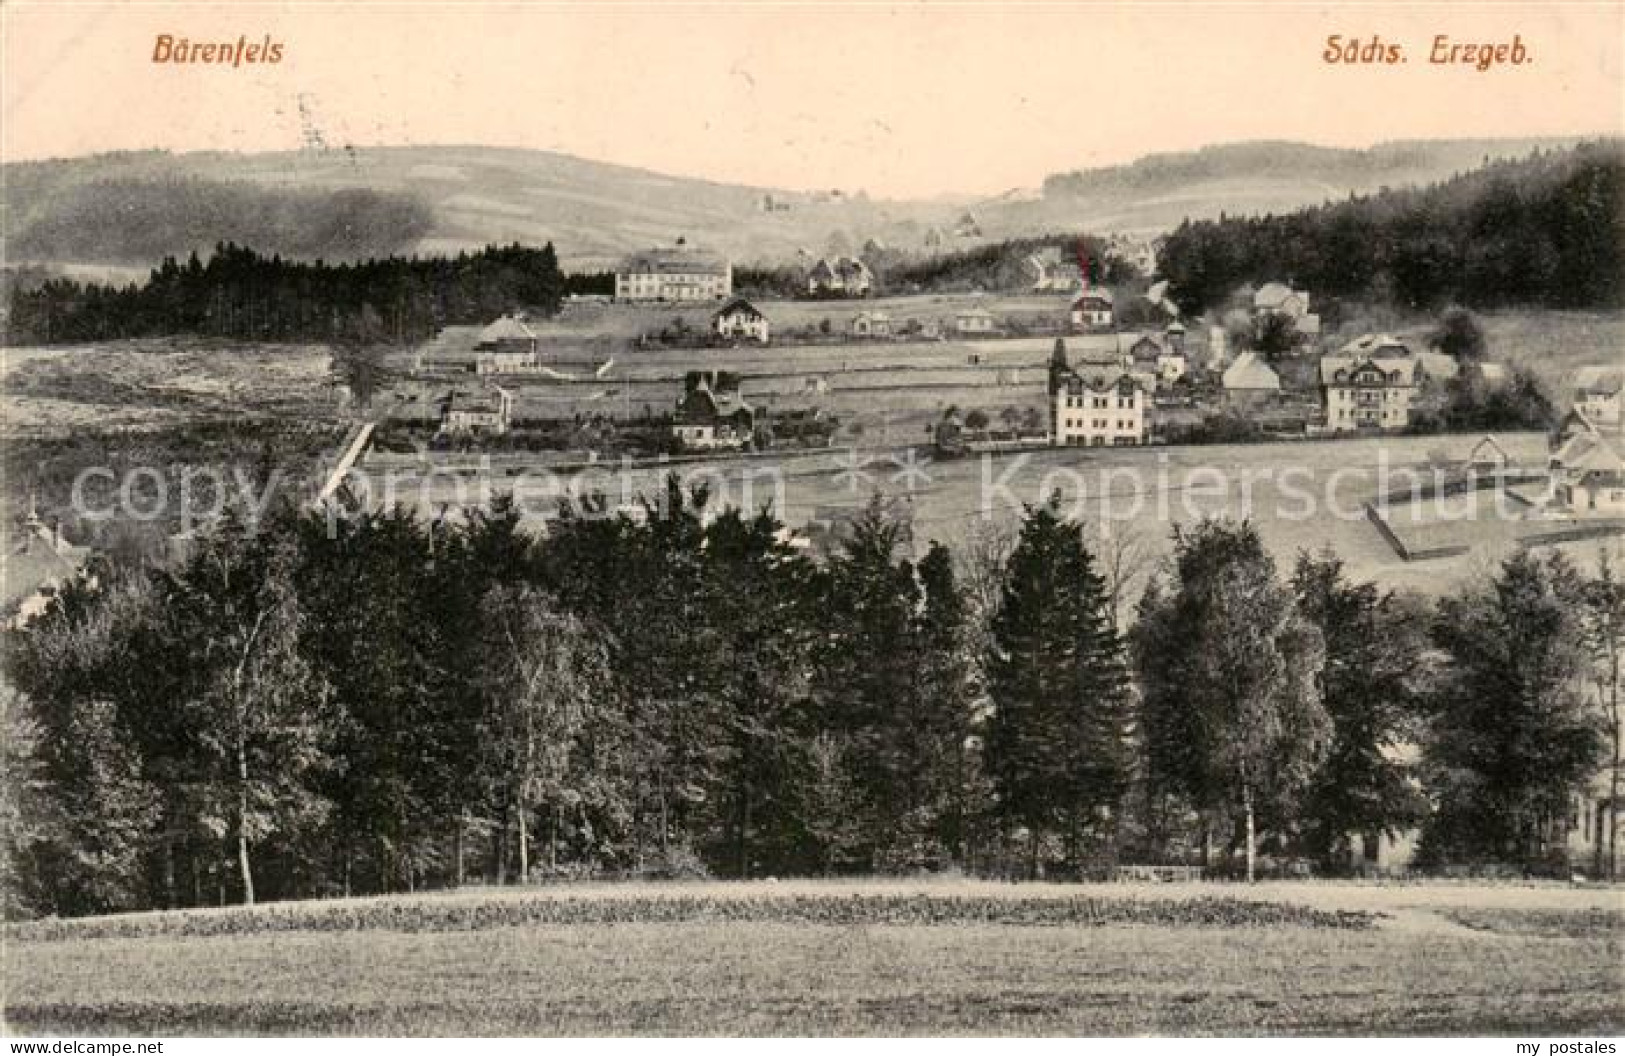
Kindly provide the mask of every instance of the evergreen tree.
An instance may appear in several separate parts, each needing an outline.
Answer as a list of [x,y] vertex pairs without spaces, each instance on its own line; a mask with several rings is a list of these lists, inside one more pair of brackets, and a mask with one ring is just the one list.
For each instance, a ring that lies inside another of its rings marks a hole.
[[1127,781],[1128,694],[1121,642],[1113,629],[1104,582],[1096,572],[1078,526],[1061,518],[1054,502],[1029,510],[1010,558],[1000,606],[992,624],[992,640],[986,664],[993,713],[987,725],[986,759],[1000,814],[1008,827],[1018,825],[1028,830],[1028,875],[1037,872],[1040,840],[1047,833],[1063,834],[1068,861],[1081,866],[1085,829],[1108,829]]
[[1369,584],[1349,584],[1341,561],[1334,556],[1299,555],[1291,583],[1301,615],[1321,634],[1326,656],[1319,677],[1320,693],[1332,723],[1331,744],[1306,798],[1304,810],[1310,843],[1317,853],[1328,858],[1346,849],[1350,835],[1362,834],[1367,855],[1381,832],[1393,834],[1419,823],[1427,810],[1411,766],[1403,760],[1402,746],[1415,742],[1427,670],[1424,657],[1427,647],[1425,618],[1419,607]]
[[1543,559],[1524,552],[1508,558],[1491,581],[1440,601],[1432,639],[1445,658],[1431,702],[1432,720],[1424,751],[1425,775],[1437,808],[1424,831],[1423,853],[1431,860],[1500,861],[1539,865],[1558,849],[1575,798],[1603,758],[1603,737],[1598,714],[1587,692],[1588,665],[1581,580],[1573,566],[1559,554]]

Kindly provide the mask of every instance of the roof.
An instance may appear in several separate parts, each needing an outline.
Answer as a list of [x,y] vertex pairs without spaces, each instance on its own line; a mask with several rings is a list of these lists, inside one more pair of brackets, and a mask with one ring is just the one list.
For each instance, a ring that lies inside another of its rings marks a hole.
[[991,320],[993,317],[992,313],[983,308],[977,307],[958,310],[955,314],[955,319],[972,318],[985,318]]
[[1406,356],[1412,355],[1411,350],[1404,342],[1388,333],[1373,334],[1367,333],[1348,342],[1339,349],[1339,354],[1347,356],[1363,355]]
[[1068,368],[1056,374],[1052,393],[1063,387],[1072,392],[1080,392],[1086,389],[1098,392],[1108,391],[1126,383],[1147,390],[1154,387],[1154,381],[1148,385],[1143,376],[1126,371],[1120,367],[1094,364],[1083,364],[1075,368]]
[[[1155,333],[1146,333],[1138,338],[1130,347],[1130,353],[1136,358],[1156,358],[1173,352],[1172,348],[1163,335]],[[1142,346],[1150,345],[1149,350],[1142,351]]]
[[736,314],[742,314],[752,318],[765,318],[762,312],[743,297],[735,297],[720,308],[713,315],[713,319]]
[[[1327,355],[1319,360],[1319,377],[1323,386],[1348,382],[1358,370],[1368,365],[1377,369],[1383,376],[1383,384],[1409,386],[1415,384],[1415,371],[1419,360],[1408,356]],[[1399,376],[1397,382],[1390,379],[1395,373]]]
[[1260,390],[1276,392],[1280,391],[1279,375],[1255,352],[1242,352],[1223,374],[1223,387],[1228,390]]
[[456,391],[449,393],[445,399],[447,414],[454,412],[480,414],[501,414],[506,393],[498,387],[474,392]]
[[89,548],[75,546],[54,539],[51,530],[34,520],[15,534],[8,534],[0,567],[0,608],[8,612],[25,600],[44,589],[56,586],[68,580],[82,568],[90,554]]
[[1111,306],[1114,302],[1114,297],[1110,289],[1087,289],[1082,292],[1073,300],[1072,304],[1074,308],[1087,301],[1096,300]]
[[[1494,461],[1500,463],[1510,462],[1510,458],[1504,449],[1492,436],[1485,435],[1472,449],[1468,457],[1469,463],[1479,463],[1485,461]],[[1486,457],[1481,458],[1481,451]]]
[[[1614,441],[1600,431],[1580,409],[1574,408],[1564,420],[1558,434],[1561,444],[1552,456],[1552,462],[1567,471],[1582,473],[1590,472],[1617,473],[1625,471],[1625,456]],[[1570,434],[1571,427],[1578,427]]]
[[503,341],[536,341],[536,334],[516,315],[504,315],[481,330],[478,339],[478,344],[488,344]]
[[1256,308],[1265,309],[1275,309],[1281,307],[1290,297],[1297,296],[1303,297],[1307,295],[1292,289],[1289,285],[1278,282],[1270,282],[1258,289],[1253,296],[1253,303]]
[[710,411],[704,416],[718,418],[730,418],[742,413],[754,417],[754,409],[741,398],[737,390],[719,391],[713,390],[708,380],[701,378],[692,390],[685,394],[679,408],[679,420],[691,420],[696,416],[689,410],[691,401],[704,398],[710,405]]
[[858,313],[854,318],[854,323],[858,320],[866,320],[870,322],[889,322],[890,318],[889,314],[881,311],[866,311]]
[[625,274],[708,274],[719,275],[728,273],[729,265],[724,258],[712,252],[685,247],[649,249],[629,256],[622,262],[618,272]]

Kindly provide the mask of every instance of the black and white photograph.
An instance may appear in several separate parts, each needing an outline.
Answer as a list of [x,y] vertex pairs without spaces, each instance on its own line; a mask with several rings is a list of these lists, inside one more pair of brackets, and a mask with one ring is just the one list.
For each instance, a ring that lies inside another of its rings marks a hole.
[[1625,1026],[1625,714],[1625,3],[447,2],[4,2],[0,16],[0,1028],[12,1053],[244,1051],[252,1038],[1140,1038],[1479,1039],[1501,1056],[1617,1056]]

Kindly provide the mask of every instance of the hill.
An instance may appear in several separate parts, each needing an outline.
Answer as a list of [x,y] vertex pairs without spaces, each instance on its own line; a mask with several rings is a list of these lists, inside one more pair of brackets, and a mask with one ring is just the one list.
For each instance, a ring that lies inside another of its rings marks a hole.
[[1621,245],[1625,243],[1625,145],[1617,138],[1495,162],[1430,186],[1392,189],[1282,215],[1183,223],[1164,244],[1158,266],[1177,300],[1191,312],[1218,305],[1241,285],[1288,278],[1324,297],[1352,297],[1416,308],[1451,303],[1480,307],[1604,308],[1622,304]]
[[[805,253],[852,252],[873,240],[894,250],[924,254],[929,244],[961,248],[1004,239],[1053,233],[1170,230],[1186,218],[1276,212],[1388,186],[1433,182],[1491,159],[1521,155],[1543,142],[1467,140],[1386,144],[1366,150],[1340,150],[1282,142],[1231,144],[1184,154],[1157,154],[1126,165],[1049,176],[1041,189],[985,199],[879,200],[849,190],[790,191],[691,179],[537,150],[467,146],[356,147],[262,154],[133,152],[4,165],[3,208],[12,261],[150,266],[165,254],[181,256],[230,240],[269,253],[336,260],[405,252],[454,252],[495,243],[555,244],[572,269],[600,268],[629,251],[686,237],[746,263],[788,262]],[[980,232],[962,237],[953,231],[968,210]]]
[[994,230],[1110,230],[1140,233],[1167,231],[1185,220],[1278,213],[1391,187],[1430,184],[1495,160],[1519,157],[1536,150],[1566,147],[1578,142],[1577,137],[1540,139],[1397,141],[1362,149],[1330,148],[1295,142],[1261,141],[1209,146],[1196,151],[1147,155],[1130,164],[1050,175],[1044,180],[1041,197],[989,205],[985,225]]

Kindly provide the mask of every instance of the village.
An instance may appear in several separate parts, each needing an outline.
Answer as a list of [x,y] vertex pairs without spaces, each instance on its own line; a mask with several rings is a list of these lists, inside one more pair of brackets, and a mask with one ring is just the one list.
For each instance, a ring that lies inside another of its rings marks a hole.
[[[488,453],[514,463],[567,467],[610,459],[665,462],[869,446],[920,447],[938,460],[1030,450],[1415,436],[1443,430],[1452,399],[1494,400],[1516,382],[1506,364],[1488,356],[1465,357],[1384,331],[1326,339],[1312,293],[1280,280],[1238,289],[1226,310],[1187,320],[1155,274],[1155,244],[1121,238],[1107,244],[1154,280],[1129,299],[1087,284],[1084,263],[1051,246],[1025,259],[1031,288],[1019,292],[882,296],[871,268],[859,256],[822,257],[805,269],[804,295],[790,301],[738,295],[730,261],[678,243],[631,256],[614,273],[614,295],[572,297],[557,318],[543,319],[518,308],[482,326],[451,326],[400,362],[396,381],[372,400],[374,464],[466,464],[472,453]],[[1576,377],[1536,493],[1523,493],[1531,517],[1595,519],[1625,515],[1625,464],[1620,437],[1622,371],[1589,366]]]

